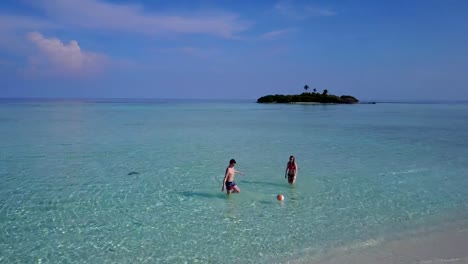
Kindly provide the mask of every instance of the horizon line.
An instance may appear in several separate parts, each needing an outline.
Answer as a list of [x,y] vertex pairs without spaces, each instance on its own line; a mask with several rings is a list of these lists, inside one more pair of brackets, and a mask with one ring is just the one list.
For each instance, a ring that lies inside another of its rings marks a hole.
[[[0,97],[0,100],[180,100],[203,101],[214,101],[218,100],[223,101],[247,101],[252,100],[256,102],[258,98],[217,98],[182,98],[160,97]],[[468,99],[460,99],[456,100],[448,99],[443,100],[437,99],[363,99],[358,102],[366,103],[370,102],[383,103],[468,103]]]

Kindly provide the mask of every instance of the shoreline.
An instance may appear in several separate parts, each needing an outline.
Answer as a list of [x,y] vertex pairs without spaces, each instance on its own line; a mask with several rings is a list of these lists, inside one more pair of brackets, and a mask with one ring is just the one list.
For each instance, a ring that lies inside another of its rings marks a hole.
[[388,241],[377,238],[342,247],[332,249],[315,256],[306,256],[287,262],[297,264],[313,263],[324,264],[340,263],[355,264],[371,264],[376,263],[383,264],[406,263],[429,264],[468,264],[468,219],[464,219],[453,223],[448,223],[437,226],[432,230],[420,230],[415,233],[408,233],[400,235]]
[[349,105],[366,104],[376,104],[376,102],[372,102],[354,103],[330,103],[312,102],[287,102],[283,103],[273,102],[263,102],[258,104],[285,104],[285,105],[289,104],[308,105]]
[[[342,103],[330,103],[312,102],[291,102],[281,103],[275,102],[271,102],[269,103],[258,103],[261,104],[286,104],[284,105],[291,104],[308,105],[346,105],[348,104]],[[358,102],[357,104],[359,104]]]
[[335,105],[339,103],[329,103],[313,102],[291,102],[287,104],[294,104],[309,105]]

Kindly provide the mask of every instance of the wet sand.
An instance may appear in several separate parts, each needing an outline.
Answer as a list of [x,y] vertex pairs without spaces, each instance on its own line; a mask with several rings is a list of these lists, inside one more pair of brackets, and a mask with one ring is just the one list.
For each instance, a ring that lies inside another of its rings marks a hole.
[[376,241],[370,241],[362,243],[358,248],[344,248],[336,249],[324,255],[310,259],[303,259],[291,262],[291,263],[346,264],[401,264],[405,263],[418,264],[468,264],[468,220],[456,225],[451,225],[439,230],[407,237],[391,241],[379,243]]

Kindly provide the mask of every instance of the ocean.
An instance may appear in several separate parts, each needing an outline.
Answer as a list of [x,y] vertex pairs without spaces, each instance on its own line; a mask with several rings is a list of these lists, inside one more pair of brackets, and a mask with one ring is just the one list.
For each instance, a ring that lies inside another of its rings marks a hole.
[[[429,230],[445,223],[468,219],[468,103],[434,104],[388,103],[345,105],[304,105],[258,104],[248,101],[143,100],[3,100],[0,105],[0,263],[285,263],[299,259],[314,257],[337,248],[355,249],[388,241],[396,236],[413,235],[415,230]],[[225,170],[231,157],[237,160],[236,169],[245,173],[234,178],[242,193],[227,196],[221,189]],[[285,167],[290,155],[295,155],[299,170],[296,183],[290,186],[284,177]],[[281,203],[275,199],[279,193],[286,198]]]

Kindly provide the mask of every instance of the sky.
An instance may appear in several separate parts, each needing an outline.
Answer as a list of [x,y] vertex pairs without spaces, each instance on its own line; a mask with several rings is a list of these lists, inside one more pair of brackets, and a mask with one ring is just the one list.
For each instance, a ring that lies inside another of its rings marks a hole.
[[255,99],[266,94],[295,94],[303,92],[304,85],[338,95],[352,95],[362,100],[468,100],[468,1],[462,0],[358,0],[322,0],[318,1],[282,0],[273,1],[203,0],[1,0],[0,5],[0,98],[174,98],[197,99]]

